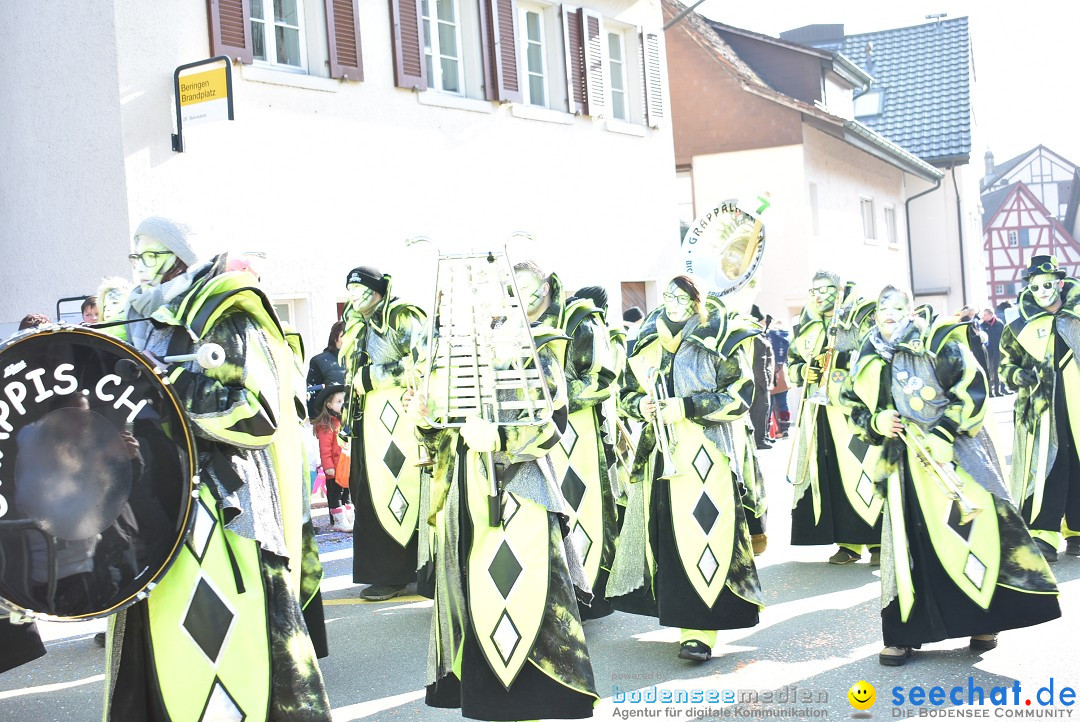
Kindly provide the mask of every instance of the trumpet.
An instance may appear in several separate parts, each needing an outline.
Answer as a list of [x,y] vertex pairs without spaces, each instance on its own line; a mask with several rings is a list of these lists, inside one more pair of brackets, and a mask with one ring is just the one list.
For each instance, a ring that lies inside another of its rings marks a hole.
[[960,511],[960,525],[967,525],[984,509],[969,499],[964,492],[965,483],[951,466],[939,462],[933,458],[927,443],[925,432],[918,426],[903,418],[903,431],[900,436],[915,453],[919,462],[930,474],[938,484],[945,496],[957,504]]
[[678,441],[673,424],[665,424],[661,418],[662,403],[670,398],[667,391],[666,380],[658,368],[653,367],[648,370],[649,388],[646,392],[654,405],[653,423],[658,447],[661,452],[663,463],[663,468],[659,478],[668,479],[680,475],[671,456],[671,452],[676,448]]

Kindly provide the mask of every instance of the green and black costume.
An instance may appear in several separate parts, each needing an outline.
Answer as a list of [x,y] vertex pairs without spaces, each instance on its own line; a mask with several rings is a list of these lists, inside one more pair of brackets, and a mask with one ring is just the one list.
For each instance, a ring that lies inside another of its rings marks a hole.
[[416,581],[419,560],[417,531],[421,504],[421,477],[414,423],[405,415],[401,400],[406,384],[406,364],[416,364],[423,356],[425,346],[424,313],[418,308],[391,296],[391,278],[387,274],[385,295],[367,319],[350,304],[344,311],[345,324],[340,355],[349,382],[342,424],[352,434],[350,492],[355,508],[353,582],[375,585],[403,585]]
[[[1011,387],[1018,389],[1014,412],[1014,444],[1010,488],[1032,533],[1056,548],[1063,519],[1068,529],[1080,531],[1080,422],[1071,421],[1072,414],[1080,415],[1080,366],[1075,358],[1080,345],[1080,280],[1066,278],[1061,296],[1063,306],[1053,314],[1037,304],[1028,288],[1021,292],[1018,301],[1020,315],[1002,330],[999,377]],[[1022,370],[1035,374],[1038,380],[1034,386],[1025,386],[1017,377]]]
[[[804,309],[788,352],[788,381],[803,388],[804,399],[800,404],[798,443],[793,466],[789,468],[789,482],[794,485],[791,531],[791,544],[796,545],[821,545],[834,543],[844,545],[880,544],[882,501],[873,494],[870,475],[877,461],[878,450],[853,434],[848,424],[848,410],[839,403],[839,394],[863,340],[873,323],[874,302],[858,298],[848,298],[837,302],[836,318],[821,316],[808,306]],[[807,383],[807,367],[830,347],[833,349],[828,370],[818,383]],[[827,404],[813,401],[824,390]]]
[[554,273],[549,276],[551,304],[534,325],[534,333],[554,332],[569,339],[553,341],[551,345],[565,373],[568,398],[568,419],[559,444],[551,453],[556,479],[565,499],[570,533],[582,561],[586,580],[593,593],[592,606],[581,605],[581,617],[587,619],[604,617],[613,611],[605,598],[606,582],[614,556],[617,525],[614,485],[617,481],[611,477],[614,452],[604,434],[606,422],[604,403],[616,392],[617,360],[602,313],[591,300],[574,298],[564,301],[562,283]]
[[[545,425],[500,425],[500,445],[493,457],[502,493],[502,525],[492,527],[489,522],[487,467],[480,455],[466,446],[457,430],[417,428],[420,435],[436,462],[432,478],[431,523],[435,528],[436,587],[428,668],[427,704],[436,707],[460,707],[464,717],[488,720],[591,717],[597,694],[574,589],[585,586],[577,551],[566,526],[565,503],[555,480],[550,454],[558,444],[567,418],[566,385],[556,355],[543,337],[537,339],[539,363],[553,403],[554,415]],[[499,390],[500,399],[510,400],[521,391]]]
[[635,455],[626,513],[607,591],[617,609],[658,617],[661,624],[689,630],[716,630],[756,626],[763,603],[742,500],[746,473],[745,417],[753,401],[753,379],[744,345],[754,334],[754,327],[725,312],[721,304],[709,304],[709,316],[703,324],[696,314],[682,325],[668,322],[661,307],[646,318],[628,364],[630,369],[620,399],[620,410],[628,416],[643,421],[639,406],[651,384],[650,370],[659,369],[670,397],[682,399],[687,417],[673,424],[677,442],[671,453],[677,475],[660,479],[664,464],[657,446],[655,424],[645,424]]
[[253,285],[250,273],[225,271],[226,258],[221,256],[169,282],[172,300],[156,309],[143,350],[161,358],[212,342],[223,346],[225,364],[205,370],[193,362],[171,367],[167,377],[186,411],[196,436],[201,482],[194,528],[168,573],[147,599],[116,615],[110,625],[105,718],[122,720],[276,719],[329,720],[331,711],[301,608],[316,596],[321,569],[311,535],[305,537],[303,520],[307,487],[300,423],[303,417],[303,383],[293,351],[267,297]]
[[[868,336],[850,380],[842,391],[843,401],[851,410],[851,421],[861,438],[883,449],[874,477],[875,493],[885,501],[882,562],[882,623],[885,646],[910,647],[950,638],[987,634],[1041,623],[1060,616],[1055,579],[1010,500],[989,434],[983,428],[987,391],[986,377],[969,349],[964,324],[944,324],[927,329],[921,322],[907,322],[889,343],[875,330]],[[910,444],[899,438],[886,439],[877,429],[875,415],[892,408],[910,425],[905,437],[925,436],[924,446],[952,444],[954,462],[928,466]],[[980,510],[965,524],[955,489],[959,487],[964,503]],[[943,479],[938,467],[954,481]]]

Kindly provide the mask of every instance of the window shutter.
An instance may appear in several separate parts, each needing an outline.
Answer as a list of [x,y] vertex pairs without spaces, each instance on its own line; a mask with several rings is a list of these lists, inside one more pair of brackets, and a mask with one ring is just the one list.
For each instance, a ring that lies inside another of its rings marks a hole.
[[566,58],[568,111],[575,114],[587,114],[587,100],[584,67],[584,54],[582,28],[582,11],[563,5],[562,11],[564,42]]
[[582,9],[584,74],[587,102],[587,114],[594,117],[604,116],[605,104],[605,86],[603,57],[604,53],[604,45],[601,29],[601,19],[599,15]]
[[661,44],[660,33],[656,31],[647,31],[642,33],[641,40],[645,94],[646,124],[650,127],[658,127],[665,114],[663,98],[663,78],[661,64]]
[[395,81],[396,86],[416,90],[425,90],[428,86],[424,53],[424,42],[421,24],[422,14],[420,0],[390,0]]
[[483,55],[485,67],[485,97],[489,100],[505,102],[523,102],[523,95],[520,88],[516,48],[515,19],[515,8],[513,0],[481,0],[483,47]]
[[249,64],[253,63],[253,48],[250,19],[250,0],[208,0],[208,7],[211,56],[224,55],[242,63]]
[[325,0],[329,49],[330,77],[362,82],[363,78],[360,32],[358,24],[358,0]]

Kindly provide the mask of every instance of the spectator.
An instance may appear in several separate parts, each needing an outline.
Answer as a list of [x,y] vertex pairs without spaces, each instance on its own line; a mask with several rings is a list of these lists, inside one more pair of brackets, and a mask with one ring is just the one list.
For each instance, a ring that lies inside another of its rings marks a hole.
[[[768,437],[770,390],[774,382],[775,358],[771,343],[762,335],[755,335],[752,349],[753,357],[753,370],[755,391],[754,400],[749,412],[750,419],[753,427],[756,449],[763,450],[771,448],[773,443]],[[758,306],[753,304],[750,314],[759,324],[763,324],[764,318]]]
[[81,306],[82,325],[94,324],[98,322],[99,318],[98,300],[97,296],[92,295],[85,298]]
[[1000,362],[1000,340],[1004,325],[991,308],[985,308],[982,312],[982,322],[978,325],[986,337],[987,375],[991,397],[1001,396],[1007,393],[998,373],[998,366]]
[[639,329],[644,318],[644,314],[639,307],[634,306],[623,312],[623,320],[626,333],[627,355],[632,355]]
[[36,328],[42,325],[51,323],[51,321],[48,317],[41,314],[32,313],[25,316],[20,322],[18,330],[20,331],[33,328]]
[[344,322],[339,319],[331,327],[326,348],[320,353],[310,359],[307,380],[307,386],[309,387],[308,406],[309,419],[314,419],[320,412],[315,403],[315,398],[321,389],[316,388],[312,390],[312,387],[323,386],[334,384],[343,385],[345,381],[345,369],[340,363],[338,357],[341,347]]
[[988,376],[988,366],[986,348],[987,338],[975,316],[976,312],[974,307],[966,305],[957,314],[958,321],[968,325],[969,345],[980,367]]
[[766,315],[766,336],[772,346],[776,361],[773,384],[770,390],[770,417],[775,419],[777,438],[787,438],[789,428],[791,424],[791,417],[787,394],[789,387],[786,376],[786,361],[788,349],[790,345],[789,334],[781,327],[781,321]]

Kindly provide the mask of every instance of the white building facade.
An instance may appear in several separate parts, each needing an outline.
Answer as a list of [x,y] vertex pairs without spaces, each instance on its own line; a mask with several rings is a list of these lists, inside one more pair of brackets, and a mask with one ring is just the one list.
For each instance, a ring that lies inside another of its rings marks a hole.
[[[148,214],[174,217],[198,231],[197,248],[207,257],[222,250],[266,252],[262,282],[283,317],[299,329],[312,352],[321,348],[343,298],[346,271],[367,264],[394,275],[396,293],[427,307],[433,299],[434,253],[405,247],[404,238],[424,234],[444,248],[500,248],[511,232],[527,231],[537,240],[511,245],[511,260],[530,258],[559,273],[570,291],[589,284],[606,286],[617,315],[622,282],[644,282],[654,296],[655,282],[679,244],[659,0],[598,0],[583,8],[505,0],[397,0],[393,3],[233,0],[194,3],[106,2],[90,6],[49,1],[6,4],[0,11],[0,44],[9,60],[0,93],[22,102],[0,106],[0,237],[4,247],[0,331],[8,331],[28,311],[54,315],[57,298],[92,293],[104,275],[127,275],[132,231]],[[233,57],[234,121],[184,128],[185,153],[173,152],[175,67],[209,57],[218,49]],[[42,56],[35,45],[44,34],[63,52]]]

